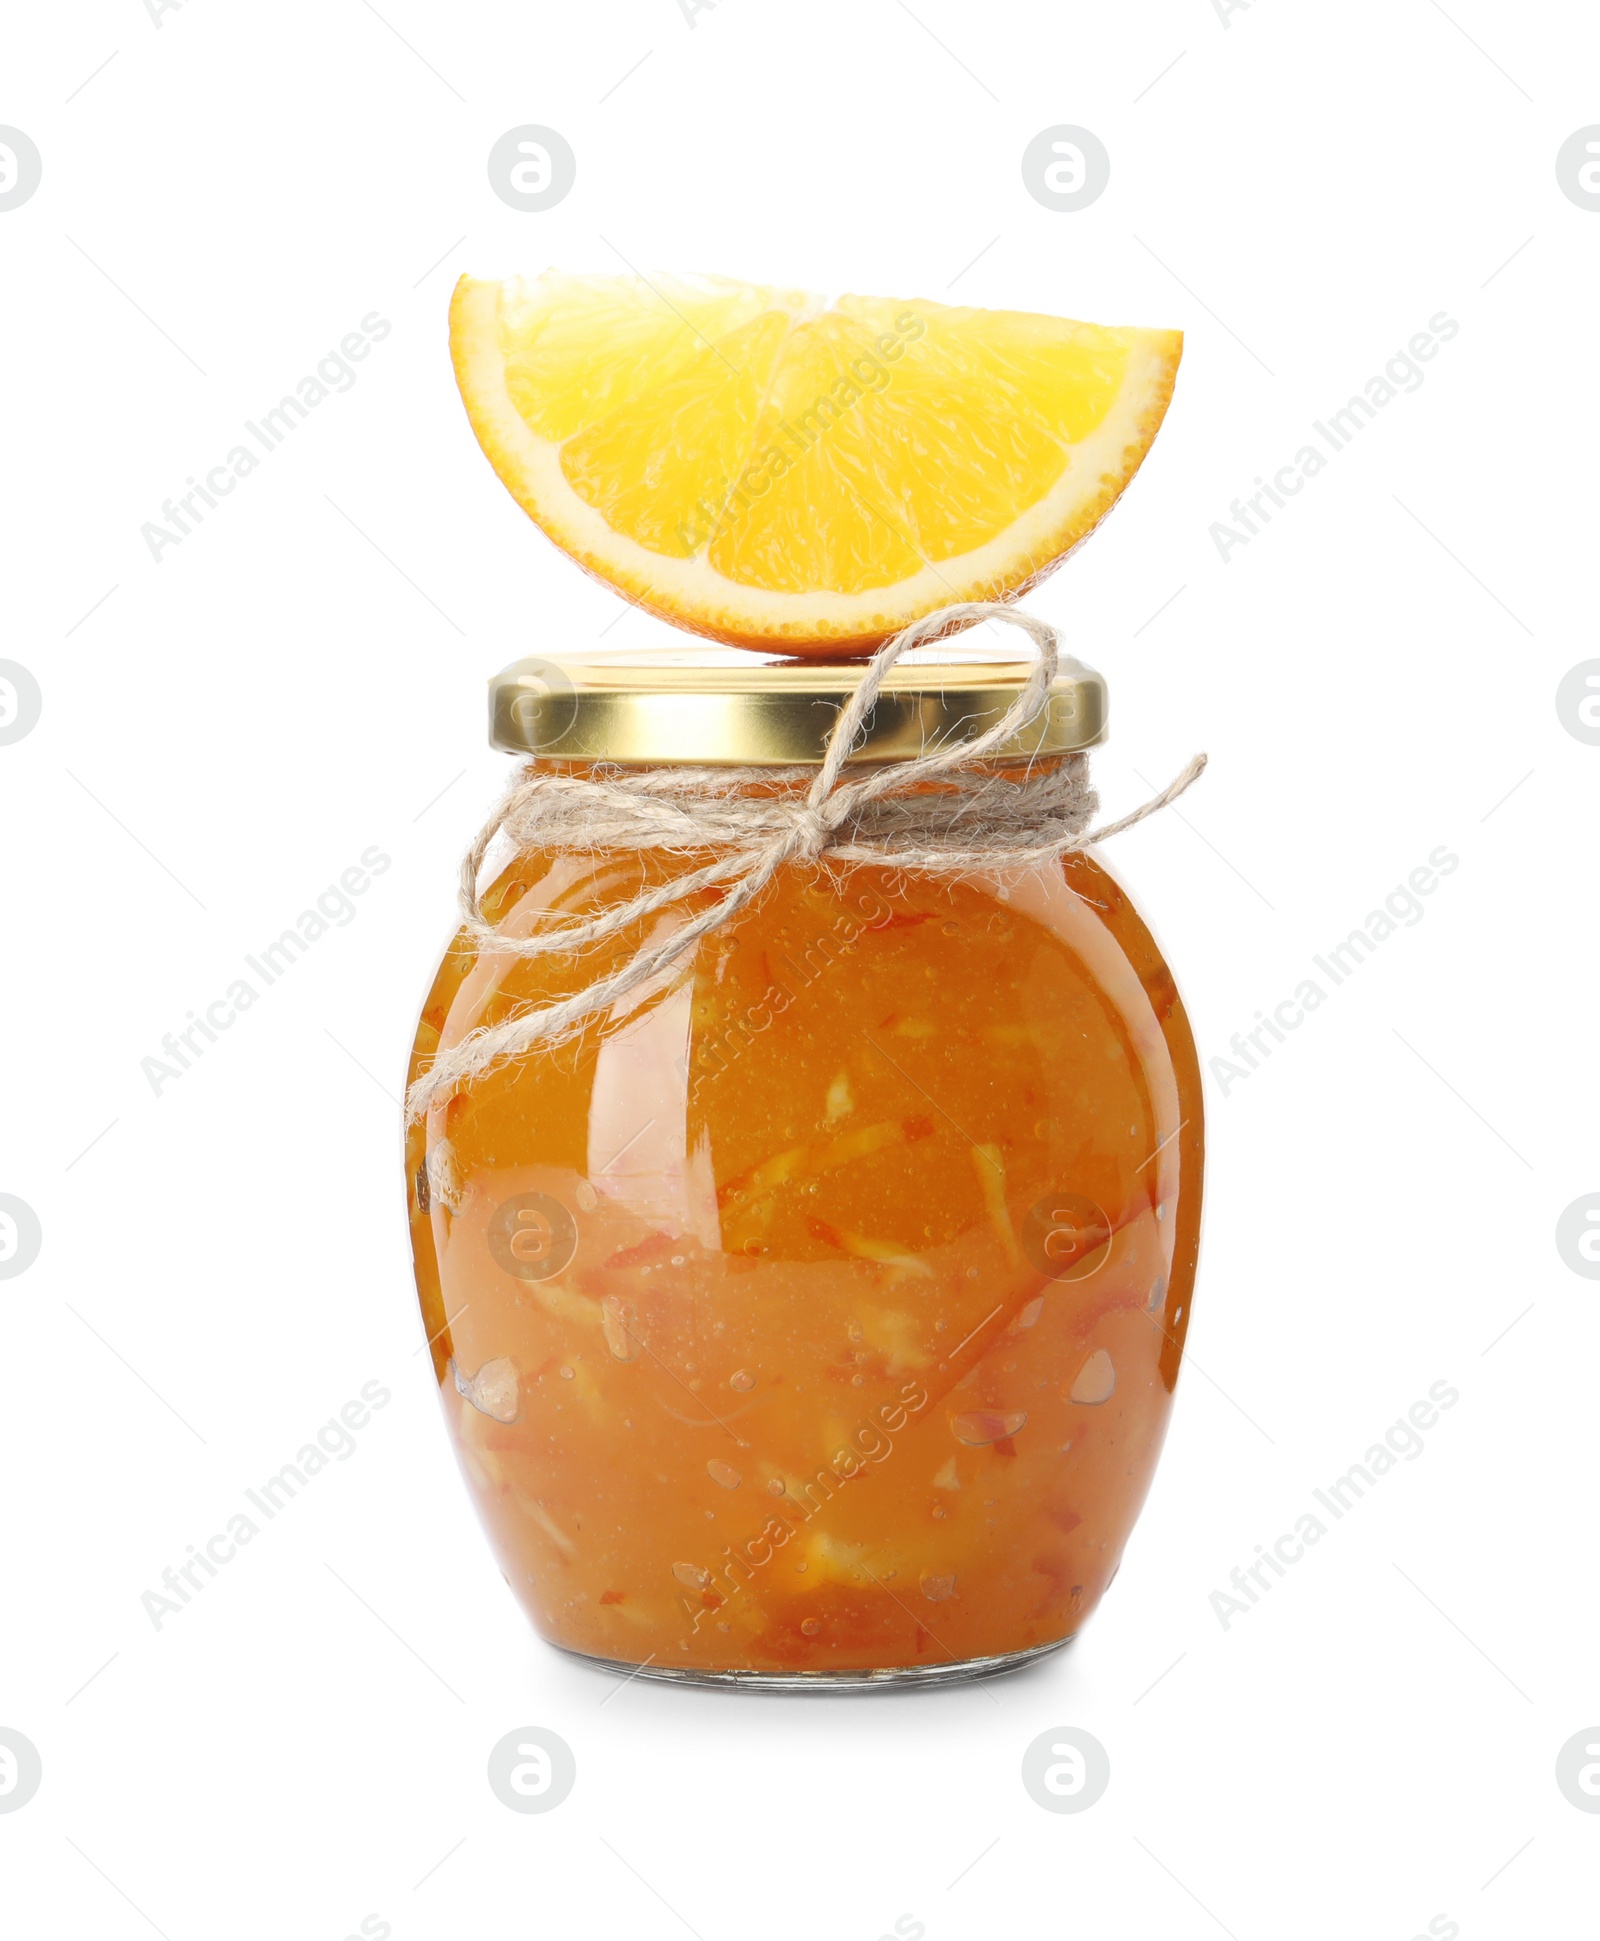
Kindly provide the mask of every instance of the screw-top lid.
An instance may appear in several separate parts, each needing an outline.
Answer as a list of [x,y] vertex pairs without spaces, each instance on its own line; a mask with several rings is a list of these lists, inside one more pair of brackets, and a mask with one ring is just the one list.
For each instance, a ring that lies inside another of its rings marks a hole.
[[[490,742],[503,750],[558,761],[605,761],[631,765],[794,765],[820,762],[835,721],[864,676],[866,666],[782,660],[709,644],[685,649],[567,655],[517,660],[490,680]],[[861,763],[906,760],[975,738],[996,724],[1013,704],[1035,663],[942,644],[910,650],[889,670],[848,760]],[[1086,749],[1105,739],[1108,708],[1106,683],[1095,671],[1063,655],[1041,714],[985,759],[1013,761]]]

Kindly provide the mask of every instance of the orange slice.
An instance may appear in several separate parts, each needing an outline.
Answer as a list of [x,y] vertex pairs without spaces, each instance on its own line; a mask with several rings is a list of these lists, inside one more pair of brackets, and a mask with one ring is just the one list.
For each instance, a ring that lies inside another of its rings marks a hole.
[[663,620],[738,645],[804,655],[864,653],[916,618],[954,601],[1013,598],[1050,571],[1099,523],[1138,468],[1165,414],[1183,345],[1179,332],[1098,326],[1036,314],[847,295],[830,304],[804,293],[710,278],[580,277],[550,271],[537,280],[460,281],[450,309],[455,374],[475,433],[501,480],[548,537],[584,567]]

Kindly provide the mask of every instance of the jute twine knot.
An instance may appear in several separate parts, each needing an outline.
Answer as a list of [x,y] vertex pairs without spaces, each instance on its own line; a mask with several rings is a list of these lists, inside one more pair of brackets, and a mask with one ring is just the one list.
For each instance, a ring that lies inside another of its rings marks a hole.
[[[1045,705],[1059,661],[1056,630],[1042,620],[1003,603],[967,602],[940,609],[907,627],[879,648],[837,719],[817,768],[596,768],[583,776],[525,763],[463,860],[459,893],[465,932],[481,949],[514,958],[567,957],[599,949],[631,929],[643,940],[613,968],[557,1002],[526,1007],[440,1051],[407,1094],[407,1119],[416,1120],[497,1066],[577,1037],[591,1021],[686,962],[701,941],[751,905],[785,864],[870,864],[938,876],[1037,868],[1120,833],[1177,799],[1202,773],[1207,757],[1198,754],[1167,788],[1125,817],[1085,834],[1098,807],[1084,753],[982,768],[986,758],[1034,720]],[[875,764],[843,781],[843,767],[889,670],[909,650],[977,619],[1021,627],[1037,647],[1037,658],[1006,715],[983,733],[906,761]],[[654,852],[712,857],[589,917],[542,910],[526,936],[485,915],[478,885],[488,850],[501,834],[525,849]],[[692,916],[679,906],[714,889],[722,894]]]
[[832,842],[834,833],[833,827],[820,811],[803,804],[794,814],[792,840],[787,860],[809,862],[817,860]]

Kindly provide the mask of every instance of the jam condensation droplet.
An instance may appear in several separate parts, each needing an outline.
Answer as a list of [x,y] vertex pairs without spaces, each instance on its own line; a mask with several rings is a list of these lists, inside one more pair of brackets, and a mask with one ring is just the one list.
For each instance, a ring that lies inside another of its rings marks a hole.
[[944,1602],[954,1594],[956,1579],[955,1573],[937,1573],[924,1571],[920,1578],[919,1587],[924,1598],[933,1602]]
[[724,1461],[712,1459],[706,1463],[706,1471],[709,1477],[723,1488],[731,1491],[739,1487],[743,1479],[740,1471]]
[[689,1563],[679,1562],[672,1565],[672,1573],[675,1579],[686,1588],[693,1590],[703,1590],[709,1587],[711,1580],[711,1573],[707,1570]]
[[1028,1421],[1026,1411],[1002,1411],[974,1410],[951,1416],[951,1429],[958,1440],[971,1447],[984,1447],[1016,1435]]
[[753,1389],[756,1384],[756,1376],[750,1371],[743,1368],[733,1373],[729,1380],[729,1386],[737,1392],[746,1393]]

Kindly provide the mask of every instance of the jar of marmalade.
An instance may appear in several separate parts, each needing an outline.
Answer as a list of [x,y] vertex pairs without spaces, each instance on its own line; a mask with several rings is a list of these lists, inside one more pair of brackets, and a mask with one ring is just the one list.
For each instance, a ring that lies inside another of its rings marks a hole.
[[[1196,1052],[1175,983],[1146,925],[1102,861],[1078,849],[1046,867],[942,875],[831,860],[783,865],[756,901],[575,1041],[505,1062],[429,1108],[409,1129],[406,1183],[419,1298],[449,1432],[505,1577],[544,1639],[609,1668],[692,1682],[821,1689],[981,1676],[1021,1665],[1071,1640],[1113,1578],[1161,1448],[1187,1326],[1200,1222],[1203,1111]],[[518,663],[491,683],[492,740],[548,771],[587,775],[678,764],[770,770],[779,788],[816,763],[859,668],[769,663],[711,647],[677,655]],[[889,764],[991,727],[1014,702],[1026,665],[951,652],[949,644],[908,654],[888,675],[850,760]],[[447,949],[416,1031],[412,1078],[477,1028],[569,993],[593,973],[563,957],[519,957],[468,925]],[[660,875],[655,855],[575,846],[516,849],[495,864],[481,907],[500,935],[522,936],[553,913],[602,911]],[[991,763],[1062,761],[1103,738],[1106,692],[1098,674],[1063,661],[1039,720]]]

